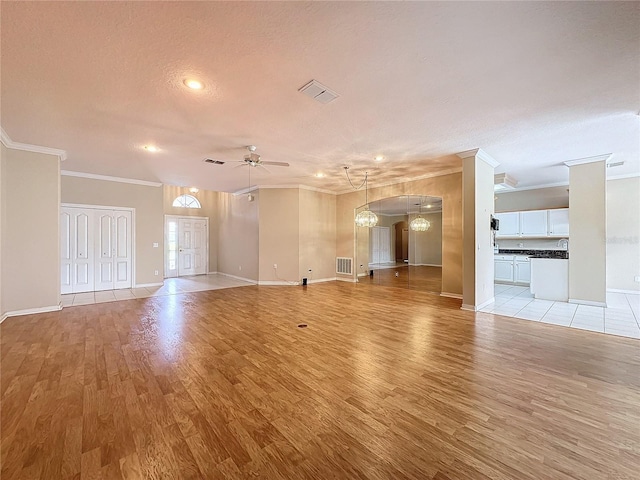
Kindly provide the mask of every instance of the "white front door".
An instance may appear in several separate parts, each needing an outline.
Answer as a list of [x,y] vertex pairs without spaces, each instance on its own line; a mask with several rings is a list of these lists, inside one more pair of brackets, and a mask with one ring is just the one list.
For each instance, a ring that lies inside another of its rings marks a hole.
[[166,215],[165,220],[165,277],[171,277],[204,274],[208,273],[208,217],[180,217]]
[[178,276],[206,274],[206,259],[205,255],[206,251],[206,220],[194,218],[181,218],[179,221],[179,253]]
[[132,216],[131,211],[109,210],[96,210],[96,224],[96,272],[95,291],[127,288],[131,288],[132,284],[131,274],[132,270]]

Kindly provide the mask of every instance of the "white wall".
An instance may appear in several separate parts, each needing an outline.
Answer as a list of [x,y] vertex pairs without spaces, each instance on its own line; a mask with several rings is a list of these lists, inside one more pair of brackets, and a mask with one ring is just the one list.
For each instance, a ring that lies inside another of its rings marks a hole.
[[640,276],[640,177],[607,181],[607,242],[606,246],[607,266],[607,289],[611,289],[640,292],[640,283],[634,280],[634,276]]
[[2,145],[0,179],[2,183],[1,257],[0,285],[2,289],[2,315],[34,310],[54,310],[59,308],[60,297],[59,207],[60,203],[59,156],[11,149]]

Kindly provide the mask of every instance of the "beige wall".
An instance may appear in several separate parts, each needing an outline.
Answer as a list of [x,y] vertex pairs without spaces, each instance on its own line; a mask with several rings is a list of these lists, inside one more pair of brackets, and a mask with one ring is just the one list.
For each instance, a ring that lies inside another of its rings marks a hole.
[[307,277],[310,281],[335,278],[336,236],[336,195],[301,189],[299,193],[300,204],[299,213],[299,278]]
[[[296,187],[287,189],[261,189],[259,200],[259,280],[269,282],[296,282],[300,280],[299,273],[299,191]],[[277,270],[273,267],[277,263]]]
[[[209,272],[217,272],[218,247],[218,206],[219,192],[201,190],[195,194],[191,194],[185,187],[163,185],[163,210],[165,215],[207,217],[209,224]],[[175,207],[171,206],[176,198],[184,193],[195,196],[199,201],[202,208],[198,209]]]
[[17,150],[6,148],[3,144],[1,153],[2,213],[0,234],[2,238],[0,285],[2,289],[2,314],[33,309],[56,309],[60,303],[59,207],[60,203],[59,157],[52,155]]
[[607,288],[621,290],[640,291],[640,283],[634,281],[634,276],[640,276],[640,177],[607,181],[607,243],[606,247],[607,265]]
[[569,186],[554,187],[510,192],[499,193],[495,194],[495,212],[503,212],[532,210],[562,208],[567,208],[569,205]]
[[[416,232],[409,230],[409,247],[411,253],[413,250],[413,263],[419,265],[442,266],[442,215],[440,211],[436,213],[423,213],[421,216],[430,222],[430,228],[425,232]],[[418,215],[411,215],[409,221],[413,220]]]
[[[462,295],[462,173],[454,173],[446,175],[433,177],[382,187],[369,189],[369,197],[370,203],[383,198],[404,195],[429,195],[443,198],[442,225],[442,292],[446,293]],[[338,195],[336,201],[336,256],[354,257],[355,252],[355,232],[354,213],[356,208],[364,204],[364,192],[360,191]],[[375,183],[375,177],[370,180],[370,185]]]
[[[163,252],[164,239],[163,212],[163,192],[161,187],[157,187],[126,183],[67,176],[61,176],[61,185],[62,203],[135,208],[135,285],[159,283],[163,281],[162,273],[164,269]],[[155,276],[155,269],[159,272],[159,276]],[[158,243],[158,247],[153,247],[153,243]]]
[[252,194],[255,199],[252,203],[248,201],[247,195],[235,195],[222,192],[218,194],[218,272],[251,280],[258,282],[258,263],[259,239],[258,206],[261,193],[255,190]]
[[569,299],[578,302],[593,302],[601,304],[606,304],[606,168],[604,161],[570,166],[570,224],[569,289]]

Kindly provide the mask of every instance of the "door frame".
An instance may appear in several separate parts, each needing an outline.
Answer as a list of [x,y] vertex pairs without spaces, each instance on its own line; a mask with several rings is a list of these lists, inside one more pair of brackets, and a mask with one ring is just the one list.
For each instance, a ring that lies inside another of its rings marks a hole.
[[[209,252],[210,248],[209,239],[209,217],[190,215],[180,215],[164,214],[164,221],[163,231],[164,247],[163,251],[164,259],[164,273],[163,278],[179,278],[179,275],[169,277],[165,275],[168,271],[168,246],[169,244],[167,234],[167,220],[170,219],[178,220],[183,219],[196,219],[205,221],[205,240],[206,252],[205,275],[209,275]],[[175,272],[179,272],[178,265]]]
[[[136,209],[133,207],[110,206],[100,205],[67,203],[61,203],[59,207],[80,208],[99,210],[117,210],[130,211],[132,216],[131,223],[132,221],[131,229],[132,233],[131,238],[132,244],[131,259],[132,265],[131,276],[132,284],[131,288],[135,288],[137,284],[136,279]],[[58,246],[58,251],[60,251],[60,246]],[[60,238],[58,238],[58,242],[60,242]]]

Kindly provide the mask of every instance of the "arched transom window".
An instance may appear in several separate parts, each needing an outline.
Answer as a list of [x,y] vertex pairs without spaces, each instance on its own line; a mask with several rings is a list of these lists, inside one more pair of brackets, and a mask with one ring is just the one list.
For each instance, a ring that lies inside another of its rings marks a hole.
[[173,202],[172,207],[192,208],[201,208],[201,205],[197,198],[191,195],[186,194],[182,194],[176,198]]

